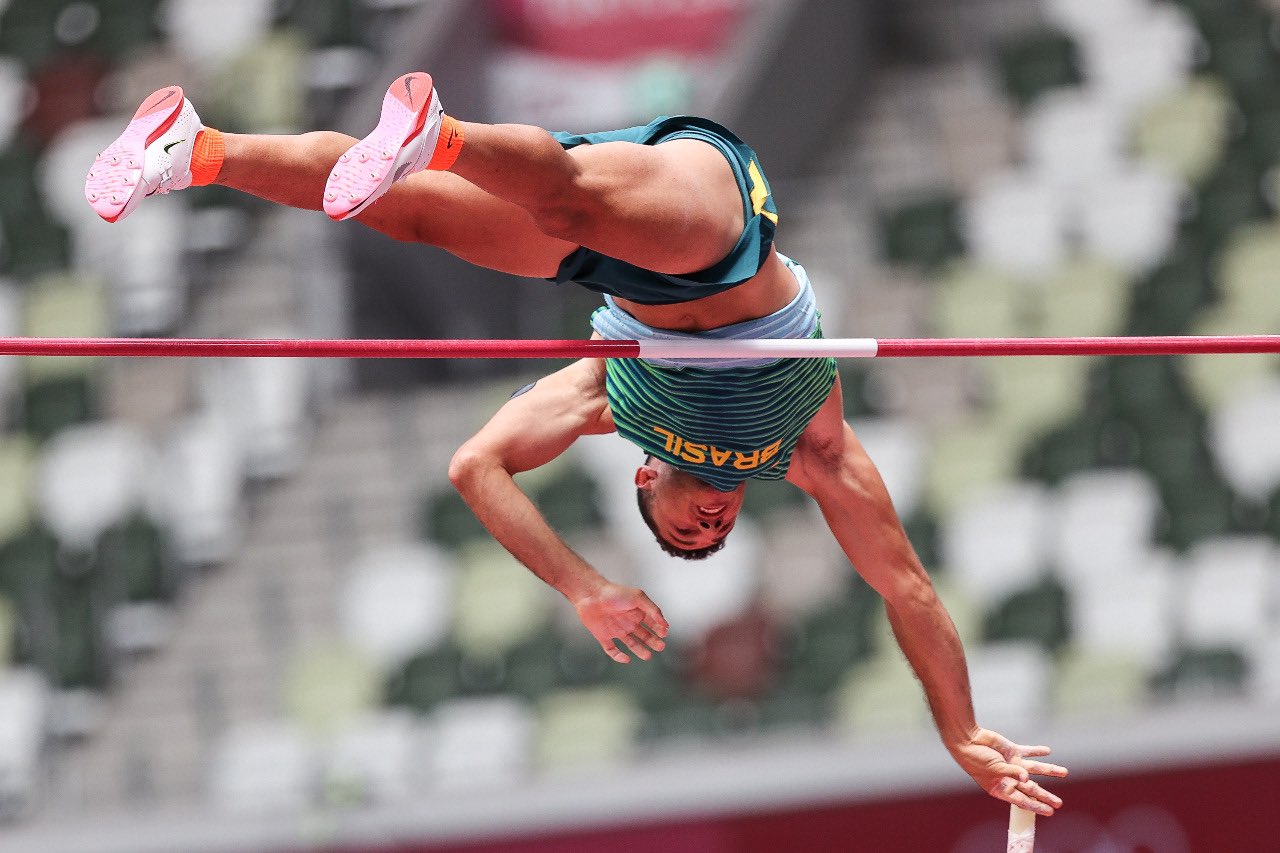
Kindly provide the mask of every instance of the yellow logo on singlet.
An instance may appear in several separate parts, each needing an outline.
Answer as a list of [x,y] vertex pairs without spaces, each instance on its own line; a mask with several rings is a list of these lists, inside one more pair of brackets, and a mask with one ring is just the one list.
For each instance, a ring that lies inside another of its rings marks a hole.
[[709,462],[716,467],[730,467],[742,471],[753,470],[763,466],[779,454],[781,446],[781,438],[766,447],[747,452],[723,449],[707,443],[691,442],[667,429],[655,425],[652,430],[665,438],[665,451],[695,465]]
[[749,163],[748,174],[752,184],[750,195],[753,207],[753,212],[757,215],[762,215],[776,225],[778,224],[778,214],[765,210],[764,206],[770,195],[761,172],[754,160]]

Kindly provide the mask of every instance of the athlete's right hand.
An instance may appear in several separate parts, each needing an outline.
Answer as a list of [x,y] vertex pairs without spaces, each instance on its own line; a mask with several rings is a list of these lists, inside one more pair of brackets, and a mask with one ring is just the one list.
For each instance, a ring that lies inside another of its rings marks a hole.
[[619,663],[629,663],[631,659],[616,643],[620,642],[638,658],[649,660],[654,652],[661,652],[665,647],[664,639],[669,631],[669,625],[656,604],[641,590],[606,582],[592,593],[574,602],[579,618],[609,656]]

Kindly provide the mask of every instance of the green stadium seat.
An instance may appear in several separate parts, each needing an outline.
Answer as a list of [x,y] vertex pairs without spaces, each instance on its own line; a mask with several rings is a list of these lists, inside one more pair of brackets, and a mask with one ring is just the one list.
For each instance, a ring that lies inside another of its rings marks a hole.
[[957,201],[949,196],[934,196],[912,202],[882,214],[880,218],[880,231],[882,250],[885,259],[891,263],[915,268],[925,272],[931,272],[962,254],[964,249],[957,224]]
[[871,654],[873,650],[872,632],[878,600],[869,590],[864,594],[833,602],[806,617],[799,627],[799,633],[781,680],[782,691],[795,691],[803,695],[818,696],[826,695],[839,683],[842,676],[853,664]]
[[1049,430],[1077,417],[1083,409],[1090,360],[1085,358],[1000,358],[987,360],[981,366],[986,376],[990,397],[989,417],[999,425],[999,432],[1020,449]]
[[0,672],[5,671],[14,662],[18,639],[17,634],[20,624],[18,611],[16,606],[6,594],[0,592]]
[[127,62],[160,36],[156,23],[161,4],[160,0],[96,0],[100,18],[97,28],[86,44],[87,47],[117,62]]
[[302,32],[313,45],[319,47],[359,43],[359,13],[351,0],[308,0],[290,4],[283,16],[283,22]]
[[26,529],[32,518],[31,498],[34,478],[35,453],[30,441],[22,437],[0,437],[0,543],[6,542]]
[[460,554],[461,570],[458,577],[454,605],[453,636],[466,655],[480,660],[498,658],[520,643],[546,629],[554,594],[546,586],[494,541],[472,541]]
[[1199,18],[1208,47],[1206,69],[1224,79],[1247,114],[1277,103],[1276,85],[1280,80],[1280,58],[1270,36],[1271,21],[1263,10],[1251,3],[1230,11],[1220,7],[1215,13]]
[[1197,315],[1215,296],[1202,241],[1196,234],[1184,232],[1164,263],[1145,277],[1134,290],[1125,334],[1141,335],[1185,333]]
[[602,502],[597,483],[587,472],[575,465],[563,465],[557,467],[555,476],[531,489],[531,497],[551,526],[563,536],[603,528],[604,520],[600,507]]
[[1183,179],[1193,186],[1200,184],[1220,162],[1230,134],[1229,124],[1234,107],[1229,92],[1219,79],[1206,76],[1191,81],[1185,88],[1147,107],[1139,117],[1134,133],[1134,146],[1137,157]]
[[950,266],[937,278],[932,317],[935,332],[941,337],[1014,337],[1034,331],[1029,322],[1029,310],[1035,293],[1009,276],[976,263],[962,261]]
[[461,653],[457,646],[446,643],[436,648],[424,651],[408,660],[398,671],[389,677],[384,687],[386,704],[406,708],[419,713],[426,713],[434,709],[440,703],[461,693],[461,682],[459,672]]
[[282,690],[284,707],[290,718],[305,730],[319,736],[330,736],[353,724],[361,717],[375,708],[379,699],[380,675],[373,663],[355,648],[333,641],[304,647],[290,664],[283,680]]
[[535,763],[545,771],[577,770],[621,764],[631,757],[638,741],[643,715],[626,691],[609,687],[557,691],[542,698],[537,707],[540,724],[534,745]]
[[1249,674],[1249,663],[1239,650],[1232,648],[1215,648],[1211,649],[1185,650],[1167,672],[1159,674],[1155,681],[1156,688],[1162,692],[1182,696],[1238,696],[1244,692]]
[[935,515],[942,518],[965,501],[969,495],[1008,481],[1016,474],[1022,449],[994,419],[986,417],[952,425],[933,437],[925,473],[926,504]]
[[1221,165],[1199,189],[1193,227],[1202,240],[1206,249],[1211,252],[1218,250],[1227,242],[1237,229],[1266,215],[1268,209],[1262,194],[1262,176],[1264,169],[1253,161],[1252,153],[1236,141],[1228,148]]
[[217,115],[227,129],[249,133],[276,133],[302,130],[305,124],[306,104],[305,76],[306,72],[307,46],[303,37],[291,30],[278,30],[258,42],[251,51],[235,58],[211,83],[202,102],[202,112],[207,104],[211,115]]
[[696,696],[680,694],[670,706],[648,713],[640,726],[640,742],[687,742],[694,743],[705,742],[720,733],[722,724],[719,706],[710,700]]
[[100,538],[97,548],[97,570],[103,574],[111,586],[120,589],[122,599],[129,602],[169,601],[176,591],[175,579],[170,570],[168,552],[164,532],[149,519],[141,515],[135,515],[108,528]]
[[827,724],[831,716],[831,704],[827,696],[810,694],[787,690],[779,690],[757,702],[761,729],[779,731],[809,731]]
[[15,58],[29,68],[38,67],[59,49],[55,36],[54,24],[61,7],[56,4],[36,2],[16,2],[8,5],[0,17],[0,54]]
[[1236,528],[1236,502],[1228,487],[1221,483],[1214,471],[1205,464],[1187,467],[1180,478],[1161,484],[1162,497],[1167,510],[1168,522],[1160,537],[1162,542],[1180,550],[1185,550],[1203,539],[1228,533]]
[[453,487],[444,487],[427,496],[422,503],[420,529],[422,536],[430,542],[454,550],[460,549],[465,543],[479,539],[487,539],[490,535]]
[[68,561],[91,565],[91,555],[64,555],[60,555],[61,567],[53,582],[53,603],[56,635],[53,679],[62,688],[100,690],[106,688],[110,682],[113,666],[111,647],[106,628],[106,607],[108,603],[99,577],[86,569],[84,574],[69,575],[66,570]]
[[[603,682],[626,691],[646,714],[669,711],[684,702],[688,694],[684,681],[689,650],[677,641],[669,640],[665,650],[648,661],[634,661],[624,666],[609,660],[594,642],[585,640],[579,643],[567,644],[561,655],[562,673],[584,668],[587,672],[597,671],[596,655],[603,663]],[[587,680],[580,676],[565,676],[566,685],[590,683],[595,679]],[[568,664],[572,660],[576,660],[576,664]]]
[[882,654],[849,668],[833,697],[835,722],[838,729],[848,736],[860,739],[875,739],[888,735],[921,732],[928,728],[930,715],[922,689],[904,658],[895,654]]
[[808,496],[790,483],[783,481],[756,480],[751,482],[745,492],[742,508],[742,512],[758,521],[766,523],[771,517],[803,506],[809,502]]
[[[562,678],[559,657],[562,645],[552,631],[543,631],[508,650],[504,658],[504,690],[530,700],[538,699],[562,684]],[[603,660],[605,655],[597,649],[596,653]]]
[[1069,637],[1067,592],[1055,579],[1047,578],[1036,586],[1016,592],[997,605],[986,617],[983,632],[985,641],[1028,640],[1041,644],[1048,652],[1057,650]]
[[1270,221],[1248,226],[1237,231],[1224,249],[1220,259],[1217,278],[1222,298],[1218,310],[1239,324],[1237,333],[1271,333],[1280,326],[1280,222]]
[[997,54],[1005,91],[1018,105],[1025,108],[1045,92],[1055,88],[1076,85],[1082,82],[1081,60],[1077,46],[1065,33],[1049,30],[1025,34],[997,46]]
[[[7,234],[11,225],[29,216],[32,210],[41,209],[40,193],[35,181],[38,161],[37,152],[28,144],[19,138],[12,141],[0,154],[0,219]],[[6,239],[6,251],[13,251],[12,239]],[[4,23],[0,20],[0,33]]]
[[1085,257],[1076,257],[1067,262],[1043,283],[1043,297],[1040,305],[1039,334],[1047,337],[1106,336],[1119,334],[1123,329],[1132,285],[1121,270],[1106,261]]
[[[1268,380],[1280,371],[1280,355],[1273,353],[1220,355],[1193,355],[1184,357],[1189,393],[1204,411],[1213,411],[1252,385]],[[1236,318],[1233,311],[1213,310],[1200,316],[1190,333],[1200,335],[1233,335],[1250,332],[1250,324],[1245,320]]]
[[1051,688],[1051,707],[1059,719],[1089,719],[1133,713],[1142,710],[1149,698],[1149,676],[1141,663],[1128,656],[1085,652],[1069,649],[1061,657]]
[[96,419],[98,409],[95,384],[89,375],[54,377],[33,381],[24,388],[22,421],[24,432],[37,442],[42,443],[61,430],[76,424],[82,424]]
[[1184,410],[1189,400],[1178,364],[1169,357],[1159,356],[1133,356],[1103,361],[1103,369],[1111,412],[1136,424],[1158,431],[1162,422],[1172,414]]
[[1022,454],[1020,470],[1024,476],[1052,485],[1058,484],[1071,475],[1097,466],[1101,460],[1100,446],[1103,429],[1102,421],[1095,416],[1083,415],[1050,431],[1030,444]]

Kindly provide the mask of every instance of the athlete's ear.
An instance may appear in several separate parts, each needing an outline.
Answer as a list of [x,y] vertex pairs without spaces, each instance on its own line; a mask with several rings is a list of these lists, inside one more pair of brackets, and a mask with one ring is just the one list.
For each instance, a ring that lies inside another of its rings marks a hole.
[[648,490],[653,488],[653,484],[659,476],[657,469],[649,464],[646,463],[637,469],[635,476],[635,484],[639,489]]

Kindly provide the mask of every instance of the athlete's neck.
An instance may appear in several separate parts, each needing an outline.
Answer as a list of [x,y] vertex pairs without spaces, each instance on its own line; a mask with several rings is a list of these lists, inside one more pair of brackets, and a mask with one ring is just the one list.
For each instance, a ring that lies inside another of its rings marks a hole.
[[794,275],[781,260],[774,249],[770,254],[761,270],[752,278],[738,286],[698,300],[668,305],[650,305],[614,297],[616,303],[641,322],[656,328],[690,333],[704,331],[767,316],[785,307],[795,298],[799,290],[799,285]]

